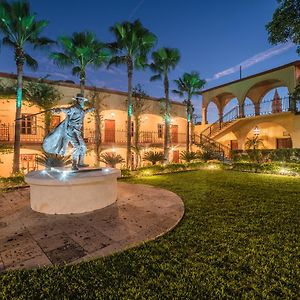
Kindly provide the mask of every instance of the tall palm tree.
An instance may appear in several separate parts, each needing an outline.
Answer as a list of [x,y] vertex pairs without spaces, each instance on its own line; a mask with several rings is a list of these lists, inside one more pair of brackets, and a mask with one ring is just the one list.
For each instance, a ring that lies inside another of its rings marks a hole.
[[139,20],[136,20],[132,23],[127,21],[122,23],[116,23],[111,29],[111,30],[115,37],[115,42],[111,44],[112,49],[114,50],[115,54],[110,61],[109,66],[113,64],[116,65],[124,64],[127,68],[128,84],[127,107],[127,149],[126,162],[127,168],[131,167],[131,128],[132,106],[132,84],[133,70],[146,67],[147,60],[147,55],[157,42],[156,36],[143,26]]
[[187,130],[186,147],[186,151],[189,152],[190,150],[190,125],[192,121],[192,119],[194,108],[191,100],[194,95],[198,95],[199,91],[203,88],[206,82],[205,80],[201,79],[200,78],[199,73],[195,71],[190,72],[192,73],[184,73],[182,77],[174,81],[177,86],[177,90],[173,90],[173,93],[175,93],[181,96],[181,97],[185,97],[184,103],[186,104],[187,118]]
[[169,138],[170,124],[170,110],[169,87],[169,72],[176,67],[180,59],[180,54],[178,48],[169,48],[163,47],[152,53],[152,57],[153,61],[150,65],[150,69],[155,73],[157,73],[150,78],[151,81],[156,80],[163,80],[164,84],[165,99],[164,112],[165,127],[164,130],[164,159],[167,164],[169,160],[169,142],[170,136]]
[[24,47],[29,44],[33,45],[35,47],[43,46],[51,43],[52,41],[45,37],[40,37],[40,33],[48,24],[46,20],[37,21],[35,14],[31,12],[29,3],[26,1],[15,1],[10,3],[4,0],[0,4],[0,30],[4,36],[3,40],[3,44],[11,47],[14,51],[15,59],[17,70],[17,85],[16,108],[15,134],[14,145],[13,173],[19,172],[20,142],[21,119],[20,121],[22,102],[23,69],[25,62],[28,67],[34,70],[37,69],[37,61],[26,52]]
[[84,95],[85,84],[86,78],[86,67],[91,66],[97,68],[101,66],[104,63],[109,61],[110,56],[110,52],[106,45],[96,40],[94,33],[87,31],[83,32],[74,32],[71,37],[66,36],[62,36],[57,39],[62,48],[64,52],[54,52],[50,54],[50,58],[60,67],[65,67],[72,66],[72,74],[78,76],[80,80],[80,92]]

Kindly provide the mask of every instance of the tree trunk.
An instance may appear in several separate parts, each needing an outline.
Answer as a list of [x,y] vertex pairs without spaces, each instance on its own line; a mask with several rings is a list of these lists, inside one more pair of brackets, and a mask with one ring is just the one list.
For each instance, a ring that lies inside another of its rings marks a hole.
[[23,71],[23,62],[21,61],[17,61],[17,96],[16,101],[15,128],[14,148],[13,165],[13,173],[16,173],[20,171],[20,141],[21,127],[21,123],[20,116],[21,118],[22,97],[22,93],[23,85],[22,87]]
[[51,122],[52,114],[49,110],[48,112],[45,112],[45,118],[44,122],[45,124],[44,133],[45,137],[50,131]]
[[[81,71],[80,76],[80,92],[84,97],[85,85],[85,71]],[[83,120],[82,129],[81,129],[83,140],[84,138],[84,122]]]
[[165,119],[164,138],[164,161],[165,163],[169,163],[169,143],[170,137],[169,133],[170,129],[170,120],[169,101],[169,84],[168,77],[167,73],[165,73],[164,78],[165,99]]
[[[186,140],[186,151],[189,152],[190,150],[190,122],[188,118],[187,122],[187,126],[186,133],[187,133]],[[188,117],[189,119],[189,116]]]
[[99,167],[100,165],[100,161],[101,143],[101,119],[100,114],[98,106],[95,111],[95,143],[96,161],[96,166]]
[[80,92],[84,97],[85,85],[85,76],[86,78],[85,73],[85,71],[81,71],[80,74]]
[[135,152],[136,162],[135,168],[138,168],[140,165],[140,154],[139,143],[140,125],[140,117],[137,115],[136,114],[134,118],[135,124],[134,141]]
[[187,132],[186,141],[186,150],[189,154],[190,150],[190,130],[191,114],[191,106],[190,99],[188,99],[187,102],[187,123],[186,134]]
[[131,169],[131,126],[132,106],[132,81],[133,69],[133,65],[131,61],[130,60],[127,64],[128,80],[128,104],[127,111],[128,109],[127,122],[127,144],[126,163],[126,167]]

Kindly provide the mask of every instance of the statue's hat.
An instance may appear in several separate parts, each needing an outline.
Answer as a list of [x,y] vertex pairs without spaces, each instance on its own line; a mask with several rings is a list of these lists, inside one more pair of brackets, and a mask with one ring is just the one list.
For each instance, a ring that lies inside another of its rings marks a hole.
[[83,94],[79,93],[74,97],[73,96],[73,100],[77,100],[76,101],[80,100],[85,102],[90,101],[86,98],[85,98]]

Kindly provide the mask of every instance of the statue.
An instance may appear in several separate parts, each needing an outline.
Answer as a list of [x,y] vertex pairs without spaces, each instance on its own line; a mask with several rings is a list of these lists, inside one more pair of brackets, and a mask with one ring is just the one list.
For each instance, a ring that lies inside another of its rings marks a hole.
[[84,163],[84,159],[86,151],[86,146],[82,136],[82,128],[85,114],[94,110],[93,108],[88,109],[84,109],[84,103],[89,100],[85,98],[82,94],[77,94],[75,98],[72,98],[77,102],[70,107],[64,108],[55,108],[51,111],[56,114],[62,112],[66,114],[66,118],[45,137],[42,146],[45,152],[55,154],[61,155],[65,156],[67,151],[68,146],[71,142],[73,148],[72,157],[72,170],[78,170],[79,167],[84,167],[89,166]]

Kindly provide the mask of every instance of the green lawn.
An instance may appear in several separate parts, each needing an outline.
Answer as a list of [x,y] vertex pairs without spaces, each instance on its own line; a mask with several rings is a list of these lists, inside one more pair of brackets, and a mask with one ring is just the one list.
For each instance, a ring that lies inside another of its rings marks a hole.
[[173,299],[252,298],[277,299],[300,298],[300,178],[211,170],[179,173],[131,180],[131,182],[149,184],[172,190],[182,198],[185,204],[186,212],[182,221],[173,231],[155,241],[147,243],[139,247],[105,258],[74,266],[54,267],[37,270],[11,272],[0,275],[0,294],[3,298],[44,299]]

